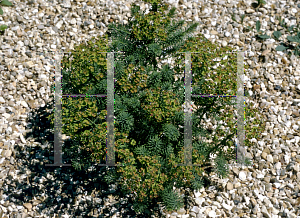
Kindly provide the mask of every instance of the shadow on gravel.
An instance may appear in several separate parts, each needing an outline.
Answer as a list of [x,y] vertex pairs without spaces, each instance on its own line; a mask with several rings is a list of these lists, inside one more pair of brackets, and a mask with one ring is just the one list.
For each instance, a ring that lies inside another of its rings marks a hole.
[[[114,215],[116,211],[107,208],[103,209],[104,205],[104,198],[109,199],[110,194],[114,196],[117,202],[122,198],[129,200],[123,200],[110,206],[118,210],[123,217],[146,217],[143,215],[137,215],[131,207],[133,203],[133,199],[123,194],[120,190],[119,186],[116,187],[116,191],[111,190],[111,186],[103,181],[103,177],[108,170],[105,166],[98,166],[94,164],[90,172],[80,171],[76,171],[72,166],[54,167],[44,165],[47,164],[53,164],[54,154],[54,134],[50,127],[50,122],[47,118],[54,105],[48,105],[35,109],[29,114],[27,129],[33,130],[28,133],[24,137],[27,142],[27,146],[21,146],[20,141],[15,143],[16,163],[16,168],[19,170],[18,177],[23,174],[29,177],[16,181],[10,175],[6,181],[10,188],[3,193],[9,196],[7,197],[17,205],[22,205],[29,202],[33,206],[38,205],[36,211],[40,214],[45,213],[45,209],[53,211],[46,217],[54,217],[54,214],[62,215],[67,214],[73,217],[110,217]],[[92,198],[87,197],[84,201],[75,203],[76,200],[79,195],[83,196],[88,195],[94,196]],[[71,164],[71,158],[63,153],[63,164]],[[63,146],[70,146],[71,140],[66,140]],[[35,147],[30,140],[39,143]],[[61,197],[53,197],[58,194]],[[44,199],[44,195],[49,197]],[[126,211],[122,214],[121,210]]]

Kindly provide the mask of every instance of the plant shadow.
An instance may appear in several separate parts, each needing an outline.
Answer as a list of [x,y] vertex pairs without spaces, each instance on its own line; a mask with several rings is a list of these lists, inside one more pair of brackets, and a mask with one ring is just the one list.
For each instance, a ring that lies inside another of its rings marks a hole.
[[[150,215],[142,214],[137,214],[133,209],[134,200],[133,195],[122,192],[119,184],[114,182],[109,184],[104,180],[104,176],[107,175],[109,170],[114,170],[114,167],[100,166],[95,163],[87,170],[76,170],[71,166],[46,166],[46,164],[54,164],[54,132],[47,117],[53,112],[53,100],[43,106],[33,109],[28,113],[27,124],[26,128],[27,132],[25,136],[26,144],[22,144],[20,140],[16,141],[14,149],[16,158],[15,169],[19,170],[18,175],[22,177],[18,181],[8,174],[8,179],[4,182],[3,187],[8,184],[11,189],[7,190],[2,188],[3,194],[7,195],[9,199],[17,205],[22,205],[29,202],[38,214],[45,214],[49,209],[53,210],[47,216],[52,218],[56,214],[61,215],[68,214],[74,217],[111,217],[119,211],[119,217],[138,217],[163,217],[159,209],[155,200],[149,203]],[[195,201],[190,196],[192,193],[185,192],[184,205],[196,205]],[[73,157],[63,154],[62,159],[63,164],[70,164]],[[208,178],[204,177],[204,187],[208,187],[214,185]],[[63,146],[70,147],[73,142],[69,139],[63,141]],[[110,207],[104,207],[108,200],[110,203]],[[76,200],[80,198],[84,200]],[[28,212],[32,212],[32,208]],[[56,198],[53,197],[57,194]]]
[[[34,109],[30,112],[26,122],[28,131],[24,137],[26,141],[26,145],[21,144],[19,139],[14,146],[16,159],[15,169],[19,170],[18,176],[24,175],[22,179],[16,180],[10,174],[2,186],[8,185],[13,186],[13,190],[6,190],[2,188],[4,194],[17,205],[22,205],[25,203],[31,203],[32,207],[36,206],[35,211],[40,214],[44,213],[51,208],[52,212],[47,216],[52,218],[56,214],[63,215],[67,213],[73,217],[112,217],[117,211],[121,213],[122,209],[122,217],[144,217],[146,216],[136,214],[132,207],[133,203],[132,196],[123,193],[118,184],[107,184],[104,180],[104,176],[110,168],[106,166],[98,166],[96,162],[87,170],[81,170],[77,171],[71,166],[45,166],[45,164],[54,164],[54,131],[50,126],[50,122],[47,118],[53,109],[53,103]],[[63,164],[71,164],[71,158],[64,154],[62,156]],[[104,199],[110,199],[112,195],[114,199],[110,203],[109,208],[104,207]],[[71,140],[69,139],[64,141],[63,146],[70,146]],[[83,197],[83,201],[79,202],[75,200],[81,196],[92,196],[93,198],[87,197]],[[57,198],[52,197],[56,194],[60,194]],[[115,210],[111,211],[112,206]],[[112,187],[116,187],[114,191]]]

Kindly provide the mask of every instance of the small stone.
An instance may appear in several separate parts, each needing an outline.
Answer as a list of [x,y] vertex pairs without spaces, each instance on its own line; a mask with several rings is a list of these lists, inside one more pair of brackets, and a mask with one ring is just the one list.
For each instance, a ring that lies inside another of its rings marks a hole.
[[24,35],[23,30],[22,32],[19,28],[17,31],[17,35],[20,37],[22,37]]
[[265,178],[264,177],[264,175],[260,173],[258,173],[256,178],[259,179]]
[[237,189],[240,187],[241,187],[241,183],[238,182],[234,184],[234,188]]
[[222,42],[222,46],[225,47],[227,46],[227,43],[224,39]]
[[199,191],[195,190],[194,189],[194,194],[195,198],[197,198],[201,196],[201,193]]
[[40,29],[44,29],[45,28],[44,25],[40,24],[40,26],[39,24],[37,28]]
[[27,108],[28,106],[28,105],[25,101],[21,101],[20,103],[23,107]]
[[[32,68],[34,65],[35,64],[31,61],[27,61],[29,62],[25,62],[24,64],[26,68]],[[28,76],[27,77],[26,73],[29,74],[33,74],[27,71],[25,73],[26,77],[31,78],[33,78]]]
[[10,150],[3,150],[2,152],[2,156],[4,156],[6,158],[10,157],[12,153],[12,151]]
[[189,217],[196,217],[197,216],[195,212],[190,212],[189,215]]
[[256,11],[250,8],[248,8],[247,10],[246,8],[246,13],[251,14],[249,13],[254,13]]
[[274,83],[275,82],[275,78],[273,74],[270,74],[269,78],[272,83]]
[[266,107],[267,103],[266,102],[262,102],[261,104],[260,102],[260,108],[263,109]]
[[293,171],[299,172],[300,171],[300,167],[299,163],[297,163],[295,164],[293,169],[295,170]]
[[272,212],[274,215],[278,215],[279,211],[280,210],[278,210],[274,207],[272,207]]
[[229,211],[231,211],[232,208],[233,207],[229,205],[224,202],[223,201],[222,206],[223,208]]
[[245,181],[247,176],[246,177],[246,173],[243,171],[242,170],[239,174],[239,179],[243,181]]
[[26,140],[24,138],[22,134],[20,134],[20,138],[22,143],[25,144],[26,144]]
[[285,121],[285,124],[289,129],[291,125],[291,121],[287,121],[286,123]]
[[298,111],[297,110],[293,110],[292,112],[292,116],[293,115],[297,117],[299,117],[300,115]]
[[72,18],[70,22],[70,24],[75,25],[77,22],[75,18]]
[[186,213],[186,210],[183,208],[181,208],[176,212],[180,215],[182,215]]
[[257,214],[258,212],[258,205],[256,205],[252,210],[253,214]]
[[229,182],[227,184],[227,190],[229,190],[229,191],[233,189],[233,184]]
[[12,107],[14,107],[15,103],[12,101],[8,101],[8,105]]
[[273,159],[272,155],[267,155],[267,161],[271,163],[273,163]]
[[232,35],[228,32],[225,32],[224,36],[225,34],[225,37],[230,37]]
[[24,203],[23,205],[26,209],[30,211],[32,208],[32,204],[30,203]]
[[208,196],[210,199],[214,199],[215,198],[215,194],[212,192],[208,194]]
[[197,197],[195,200],[195,203],[200,207],[202,207],[202,203],[206,200],[205,199],[201,197]]
[[0,107],[0,114],[2,114],[6,112],[5,107]]
[[262,151],[261,157],[265,160],[267,160],[267,153],[263,152]]
[[37,106],[34,100],[29,100],[28,102],[30,106],[31,109],[35,109]]
[[233,33],[233,37],[237,39],[239,38],[239,33],[240,32],[236,31]]
[[276,170],[280,170],[281,168],[281,162],[277,162],[274,167]]
[[260,85],[255,85],[253,86],[254,90],[259,90],[260,89]]
[[264,148],[263,152],[267,153],[265,154],[270,154],[270,151],[268,147]]
[[213,210],[211,210],[208,214],[209,217],[215,218],[216,216],[216,212]]
[[266,208],[263,204],[261,208],[261,212],[265,217],[270,218],[271,218],[271,217]]
[[9,127],[8,128],[7,127],[5,131],[6,133],[6,134],[10,135],[12,133],[12,129],[13,128]]
[[217,35],[219,33],[217,31],[213,30],[209,33],[211,33],[211,35]]
[[0,101],[1,103],[5,103],[5,101],[3,97],[0,97]]
[[262,52],[262,56],[263,56],[267,55],[270,51],[271,50],[265,50]]
[[197,206],[193,206],[193,209],[192,207],[191,212],[195,212],[197,215],[199,212],[199,208]]
[[236,177],[237,176],[239,175],[239,169],[235,167],[232,168],[232,171]]
[[282,64],[287,64],[287,60],[284,58],[283,58],[280,60],[284,63]]

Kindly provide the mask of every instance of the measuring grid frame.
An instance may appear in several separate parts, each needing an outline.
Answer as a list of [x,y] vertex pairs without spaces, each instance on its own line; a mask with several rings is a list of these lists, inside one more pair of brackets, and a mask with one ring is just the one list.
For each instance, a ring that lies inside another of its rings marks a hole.
[[[244,95],[243,61],[244,57],[244,52],[238,52],[238,63],[237,78],[238,82],[237,95],[193,95],[187,91],[191,89],[192,74],[191,73],[191,53],[201,53],[199,52],[176,52],[179,53],[185,53],[185,72],[190,72],[185,74],[185,104],[188,103],[188,108],[187,112],[184,112],[185,116],[184,125],[185,134],[184,135],[184,154],[185,152],[184,164],[177,164],[177,166],[202,166],[197,164],[191,164],[191,160],[192,154],[190,149],[191,147],[191,135],[192,137],[191,128],[192,124],[191,119],[191,97],[237,97],[237,104],[239,109],[237,126],[238,138],[239,143],[236,144],[236,153],[241,153],[243,159],[245,150],[240,146],[244,144],[244,120],[242,120],[242,113],[245,117],[245,108],[244,108],[244,113],[241,112],[242,103],[242,99],[245,107],[245,100],[243,99]],[[114,72],[112,68],[114,65],[114,53],[120,53],[118,52],[97,52],[100,53],[107,53],[107,67],[108,73],[107,80],[108,84],[107,95],[102,94],[94,95],[70,94],[73,96],[85,97],[89,96],[104,97],[108,97],[107,114],[108,129],[107,138],[109,143],[108,144],[107,154],[112,154],[114,147],[114,136],[113,131],[114,121],[114,110],[108,110],[114,107],[114,89],[108,87],[114,87]],[[61,114],[62,96],[71,96],[69,95],[61,95],[62,87],[57,92],[55,91],[55,124],[54,129],[58,127],[58,131],[54,130],[54,164],[45,164],[45,166],[73,166],[70,164],[63,164],[62,159]],[[61,87],[61,61],[60,53],[79,53],[77,52],[67,52],[49,51],[58,53],[58,58],[56,58],[55,65],[56,70],[55,71],[55,87]],[[108,160],[106,155],[106,164],[96,164],[100,166],[123,166],[122,164],[116,165],[114,155],[112,155]],[[190,80],[190,83],[186,82]]]

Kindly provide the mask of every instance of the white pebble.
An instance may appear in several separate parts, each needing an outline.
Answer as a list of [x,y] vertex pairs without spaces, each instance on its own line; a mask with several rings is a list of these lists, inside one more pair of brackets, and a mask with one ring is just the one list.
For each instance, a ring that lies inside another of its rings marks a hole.
[[291,12],[296,14],[297,13],[297,9],[296,8],[292,8],[291,11]]
[[291,124],[291,121],[288,121],[284,124],[289,128],[290,128]]
[[233,207],[223,202],[222,204],[223,208],[229,211],[231,211],[232,208]]
[[246,176],[247,177],[245,172],[243,171],[242,170],[239,174],[239,179],[243,181],[246,180]]
[[227,43],[224,39],[222,42],[222,46],[225,47],[227,46]]
[[22,134],[20,134],[20,138],[23,144],[26,144],[26,141]]
[[267,155],[267,161],[271,163],[273,163],[273,159],[272,155]]
[[11,117],[11,115],[7,113],[4,113],[1,115],[7,119],[10,117]]
[[264,175],[262,174],[257,174],[257,179],[265,178],[264,177]]
[[5,107],[0,107],[0,112],[1,114],[5,113]]
[[228,37],[232,35],[228,32],[225,32],[225,36]]
[[277,189],[278,188],[282,185],[279,183],[273,183]]
[[28,105],[25,101],[21,101],[20,103],[23,107],[27,108],[28,106]]
[[208,216],[213,218],[216,217],[216,212],[213,210],[211,210],[208,215]]
[[277,162],[274,167],[276,170],[280,170],[281,168],[281,162]]

